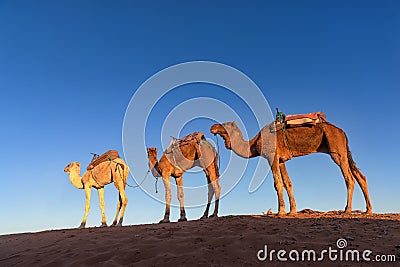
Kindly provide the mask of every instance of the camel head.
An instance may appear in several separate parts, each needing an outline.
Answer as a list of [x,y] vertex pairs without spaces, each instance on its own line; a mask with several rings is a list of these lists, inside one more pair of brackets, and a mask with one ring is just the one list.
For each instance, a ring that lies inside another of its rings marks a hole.
[[69,164],[64,168],[64,172],[67,172],[69,174],[71,171],[76,170],[79,172],[80,170],[80,163],[76,162],[73,162]]
[[154,157],[154,155],[156,159],[158,156],[158,149],[155,147],[149,147],[151,148],[147,148],[147,153],[149,158],[152,157]]
[[237,128],[236,122],[224,122],[226,123],[219,124],[215,124],[210,128],[210,132],[215,135],[218,134],[223,138],[225,142],[225,146],[227,149],[231,149],[231,145],[230,134],[231,133],[233,132],[235,128]]
[[64,168],[64,172],[68,173],[70,180],[70,181],[75,187],[79,189],[83,189],[84,187],[81,179],[80,172],[80,163],[76,162],[73,162],[69,164]]

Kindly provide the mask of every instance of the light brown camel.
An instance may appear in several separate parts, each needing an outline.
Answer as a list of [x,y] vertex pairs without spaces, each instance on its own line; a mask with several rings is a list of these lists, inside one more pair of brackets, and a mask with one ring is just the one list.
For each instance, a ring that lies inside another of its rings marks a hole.
[[203,133],[195,133],[195,138],[186,137],[182,139],[173,141],[163,154],[160,160],[157,160],[158,156],[157,148],[147,148],[150,168],[154,177],[162,177],[165,189],[165,195],[166,205],[164,218],[159,223],[169,222],[171,195],[171,191],[170,176],[174,177],[177,187],[177,195],[180,205],[180,219],[177,221],[187,221],[184,205],[184,197],[182,177],[186,170],[190,169],[196,166],[201,167],[206,175],[208,186],[208,201],[205,212],[201,218],[207,218],[209,211],[211,200],[215,194],[215,200],[214,213],[209,217],[217,217],[218,211],[220,192],[218,161],[218,155],[215,149],[204,137]]
[[101,163],[91,170],[84,173],[82,177],[80,175],[80,164],[77,162],[70,163],[63,170],[69,174],[70,181],[76,188],[85,190],[86,201],[84,217],[79,228],[85,228],[87,216],[90,208],[91,187],[97,188],[100,202],[100,206],[102,215],[101,226],[107,226],[104,208],[104,186],[113,182],[119,193],[119,201],[117,207],[117,212],[112,225],[117,225],[118,216],[121,210],[120,219],[117,226],[122,225],[125,210],[128,200],[125,193],[126,182],[129,172],[129,168],[121,158],[118,158],[111,161]]
[[[296,214],[296,204],[293,192],[292,183],[289,177],[284,163],[293,157],[297,157],[319,152],[329,154],[335,163],[339,166],[344,177],[347,188],[347,204],[344,212],[348,213],[352,211],[352,199],[354,188],[354,182],[357,181],[363,192],[366,203],[366,213],[372,214],[372,207],[369,196],[366,178],[360,171],[353,160],[348,145],[348,140],[343,130],[328,122],[319,123],[314,126],[306,126],[290,128],[285,129],[286,139],[283,130],[277,128],[275,133],[275,123],[267,125],[252,139],[248,141],[243,140],[242,134],[235,122],[227,122],[222,124],[215,124],[210,128],[210,132],[214,134],[218,134],[224,139],[226,148],[233,151],[239,156],[245,158],[249,158],[261,156],[267,159],[271,167],[274,179],[274,186],[277,192],[279,209],[277,213],[281,215],[285,213],[285,206],[283,194],[283,187],[286,189],[290,203],[290,214]],[[275,142],[276,137],[276,147],[274,146]]]

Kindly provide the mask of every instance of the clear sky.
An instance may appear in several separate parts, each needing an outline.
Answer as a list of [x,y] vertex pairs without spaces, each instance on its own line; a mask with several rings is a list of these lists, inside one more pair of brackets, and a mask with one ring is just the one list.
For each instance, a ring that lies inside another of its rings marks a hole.
[[[400,176],[398,170],[399,99],[400,71],[400,5],[398,1],[246,1],[201,1],[193,4],[186,1],[154,2],[147,4],[131,1],[0,1],[0,92],[1,124],[0,139],[3,156],[0,161],[2,189],[0,195],[0,234],[77,227],[82,219],[84,207],[84,192],[73,187],[63,169],[69,162],[78,161],[85,167],[91,159],[90,152],[102,153],[111,147],[122,152],[122,128],[125,111],[133,94],[148,78],[165,68],[179,63],[197,60],[208,60],[229,65],[248,75],[259,87],[272,108],[278,107],[286,113],[325,112],[329,121],[345,130],[354,159],[368,180],[374,213],[400,212]],[[343,209],[346,202],[346,188],[339,169],[327,155],[316,154],[288,161],[287,167],[293,182],[298,209],[333,210]],[[221,200],[220,215],[260,213],[269,209],[277,210],[277,200],[270,174],[257,192],[248,193],[250,178],[244,175],[237,186]],[[197,84],[184,86],[161,102],[150,118],[148,144],[159,146],[159,126],[173,106],[194,97],[212,97],[241,110],[241,102],[211,85]],[[128,204],[124,224],[155,223],[162,218],[165,206],[138,189],[127,188]],[[112,222],[117,202],[117,192],[112,184],[105,189],[107,223]],[[213,121],[195,120],[186,125],[182,132],[202,131],[210,138],[209,128]],[[88,226],[100,225],[100,213],[97,194],[93,191],[92,204],[88,220]],[[366,209],[360,189],[356,185],[353,209]],[[204,212],[203,207],[187,209],[188,219],[197,219]],[[221,167],[226,166],[229,154],[221,145]],[[188,174],[184,182],[197,177],[200,184],[205,182],[203,174]],[[171,220],[177,220],[180,211],[172,209]],[[259,129],[249,128],[249,135],[255,135]],[[145,170],[147,166],[129,166],[133,169]],[[137,153],[145,153],[142,146]]]

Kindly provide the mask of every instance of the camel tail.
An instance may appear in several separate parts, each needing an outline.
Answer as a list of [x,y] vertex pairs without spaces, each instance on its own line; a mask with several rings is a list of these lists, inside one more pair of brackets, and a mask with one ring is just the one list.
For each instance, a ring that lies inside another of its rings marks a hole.
[[353,175],[355,176],[356,180],[360,180],[359,179],[366,181],[366,177],[364,176],[356,165],[356,164],[353,159],[348,144],[347,146],[347,155],[349,163],[350,169]]

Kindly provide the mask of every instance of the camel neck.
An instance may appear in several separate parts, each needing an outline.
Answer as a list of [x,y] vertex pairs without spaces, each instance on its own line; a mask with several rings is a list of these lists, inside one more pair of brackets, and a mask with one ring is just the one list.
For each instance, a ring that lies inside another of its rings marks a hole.
[[79,189],[83,189],[83,186],[80,174],[80,169],[78,169],[73,171],[69,173],[70,181],[75,187]]
[[149,155],[149,164],[150,170],[151,170],[154,177],[160,177],[161,175],[161,171],[160,171],[158,162],[157,155]]
[[251,149],[257,140],[257,136],[252,139],[248,141],[244,140],[241,132],[239,128],[237,128],[232,130],[229,134],[231,142],[231,147],[234,152],[239,156],[245,158],[249,158],[257,156],[252,153],[252,149]]

